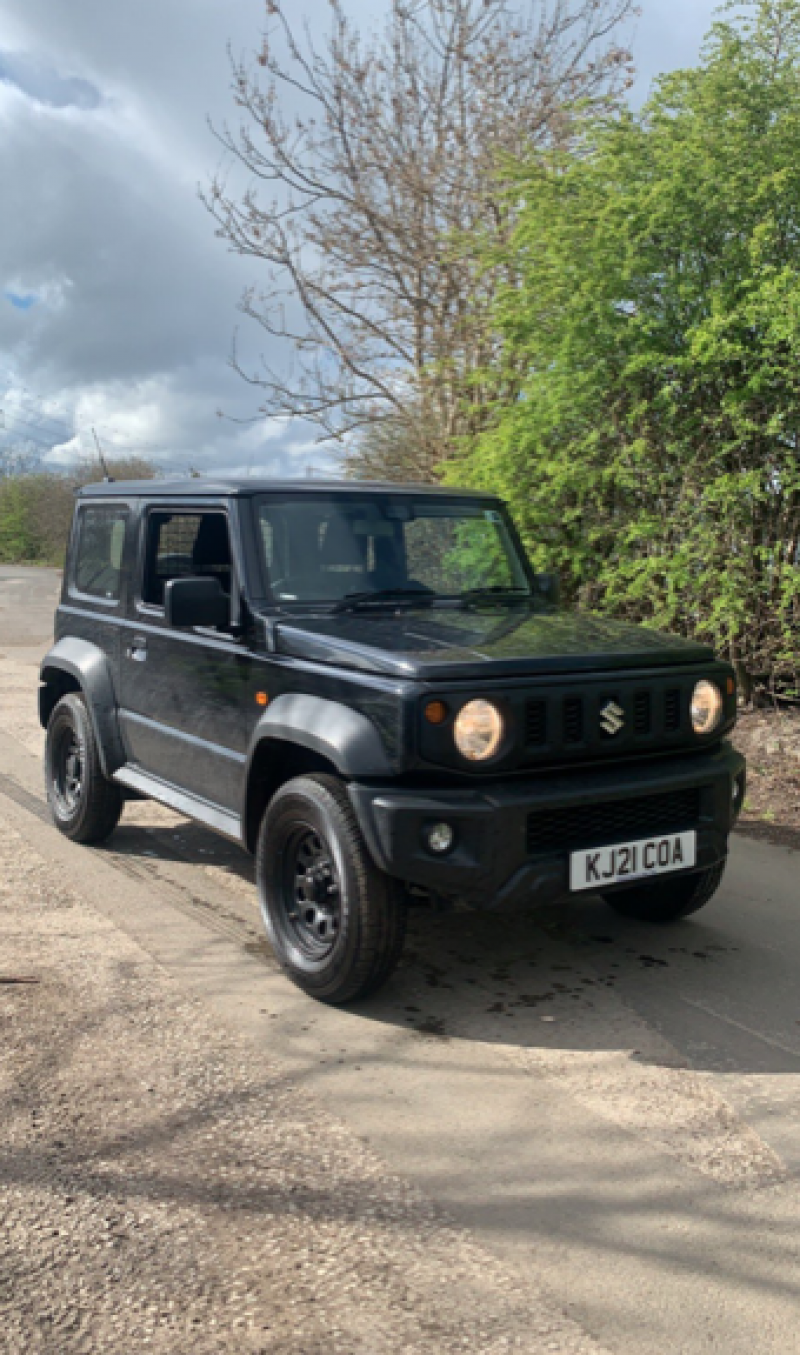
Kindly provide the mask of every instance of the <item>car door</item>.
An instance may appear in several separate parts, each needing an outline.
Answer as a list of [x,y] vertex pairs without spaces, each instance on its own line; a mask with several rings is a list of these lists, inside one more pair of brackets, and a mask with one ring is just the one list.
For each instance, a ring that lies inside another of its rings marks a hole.
[[150,503],[144,509],[139,527],[139,566],[126,639],[121,656],[121,728],[130,764],[165,783],[232,812],[239,813],[248,736],[248,713],[252,704],[253,660],[246,643],[228,630],[195,629],[180,631],[167,626],[164,611],[164,586],[171,578],[216,576],[234,601],[240,585],[231,544],[230,507],[223,501],[188,500]]

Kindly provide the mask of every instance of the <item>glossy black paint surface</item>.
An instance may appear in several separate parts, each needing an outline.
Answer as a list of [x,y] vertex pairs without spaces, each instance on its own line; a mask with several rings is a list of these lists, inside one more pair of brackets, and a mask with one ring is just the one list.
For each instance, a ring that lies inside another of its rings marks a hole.
[[[112,697],[106,715],[115,721],[126,765],[232,815],[244,827],[247,818],[248,768],[260,749],[260,777],[295,743],[316,750],[353,785],[354,801],[368,839],[375,813],[368,806],[391,789],[403,793],[432,792],[437,812],[478,795],[476,834],[488,813],[496,819],[489,833],[492,859],[520,851],[503,828],[504,806],[514,800],[516,836],[527,804],[552,800],[555,774],[567,799],[602,772],[603,795],[638,778],[652,786],[677,774],[717,786],[712,804],[722,806],[741,761],[713,761],[735,716],[735,697],[728,697],[724,725],[705,746],[683,726],[669,737],[656,723],[650,743],[600,746],[594,734],[569,752],[554,742],[532,754],[524,745],[523,729],[529,701],[540,698],[558,708],[571,692],[585,692],[589,712],[611,697],[625,706],[644,683],[657,695],[665,684],[682,684],[686,694],[699,676],[712,676],[723,685],[732,671],[703,646],[616,622],[531,608],[399,609],[340,614],[293,615],[270,608],[253,535],[252,496],[287,488],[286,482],[192,482],[92,486],[78,496],[78,512],[85,499],[124,503],[128,510],[119,601],[88,598],[75,591],[71,558],[56,619],[56,638],[76,637],[95,649]],[[142,602],[142,555],[147,512],[173,510],[226,512],[233,552],[232,631],[171,628],[162,609]],[[454,747],[451,719],[463,702],[478,694],[499,702],[508,716],[509,739],[500,756],[489,767],[465,763]],[[435,730],[423,720],[424,703],[441,696],[451,709],[448,721]],[[360,729],[359,720],[377,735],[373,745],[362,737],[349,762],[347,731]],[[715,843],[728,837],[730,806],[717,812]],[[474,879],[479,890],[498,880],[483,866]],[[392,493],[392,487],[347,486],[347,491]],[[300,696],[320,703],[318,708],[280,699]],[[402,860],[386,867],[401,875]]]
[[[245,600],[259,597],[260,583],[247,540],[247,504],[193,491],[186,499],[170,498],[161,485],[146,485],[147,494],[123,500],[129,508],[119,602],[107,603],[77,595],[72,584],[72,560],[68,563],[55,625],[56,639],[74,635],[98,647],[107,660],[117,706],[120,732],[128,763],[236,814],[242,813],[245,771],[256,727],[265,711],[258,698],[274,702],[280,695],[302,693],[336,702],[364,714],[379,733],[384,760],[371,771],[383,774],[387,758],[393,775],[402,773],[415,735],[406,725],[416,711],[406,684],[374,674],[367,676],[306,663],[268,650],[265,633]],[[200,508],[228,510],[239,595],[248,618],[237,635],[169,627],[162,609],[142,603],[142,554],[147,510],[184,506],[195,512]],[[95,486],[105,500],[117,501],[116,486]]]
[[489,678],[578,673],[713,662],[713,652],[705,646],[654,631],[614,621],[576,614],[532,610],[528,607],[457,610],[438,608],[379,610],[334,616],[324,615],[283,619],[277,627],[277,647],[280,652],[318,662],[425,682],[466,679],[482,682]]

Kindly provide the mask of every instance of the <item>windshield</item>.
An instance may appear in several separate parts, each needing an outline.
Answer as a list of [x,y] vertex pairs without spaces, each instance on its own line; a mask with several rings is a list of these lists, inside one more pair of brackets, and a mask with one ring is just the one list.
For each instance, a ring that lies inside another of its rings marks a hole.
[[397,598],[418,593],[429,599],[456,599],[485,590],[494,593],[530,593],[529,580],[519,553],[496,502],[433,496],[304,493],[259,499],[259,535],[273,598],[280,603],[338,602],[352,595],[386,593]]

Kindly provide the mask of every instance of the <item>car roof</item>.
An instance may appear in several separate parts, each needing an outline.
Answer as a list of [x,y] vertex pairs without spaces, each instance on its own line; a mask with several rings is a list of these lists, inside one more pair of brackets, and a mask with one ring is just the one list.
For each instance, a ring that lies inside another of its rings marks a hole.
[[231,496],[246,497],[268,493],[328,493],[340,491],[350,494],[426,495],[487,500],[498,497],[492,493],[426,484],[312,478],[294,479],[216,478],[188,477],[175,480],[104,481],[90,484],[78,490],[78,497],[171,497],[182,498]]

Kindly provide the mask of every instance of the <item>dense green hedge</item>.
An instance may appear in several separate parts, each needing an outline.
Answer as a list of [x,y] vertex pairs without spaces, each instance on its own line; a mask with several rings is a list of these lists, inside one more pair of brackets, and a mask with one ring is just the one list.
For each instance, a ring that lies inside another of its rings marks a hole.
[[[62,565],[74,506],[74,492],[77,487],[98,479],[96,468],[83,466],[71,475],[40,473],[14,474],[0,478],[0,563],[34,563]],[[109,471],[115,479],[137,478],[152,478],[154,471],[151,464],[138,457],[109,463]]]
[[72,485],[59,477],[44,475],[12,476],[0,481],[0,561],[16,563],[23,562],[62,563],[74,499]]
[[525,206],[507,258],[513,284],[497,300],[497,318],[504,345],[503,360],[526,371],[521,398],[497,409],[493,428],[448,469],[449,478],[499,490],[509,499],[537,565],[560,567],[568,595],[603,611],[706,638],[734,660],[746,692],[758,681],[792,690],[800,672],[800,2],[763,0],[747,18],[714,26],[698,68],[667,76],[640,114],[626,114],[609,126],[589,128],[580,151],[521,166],[517,191]]

